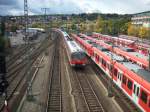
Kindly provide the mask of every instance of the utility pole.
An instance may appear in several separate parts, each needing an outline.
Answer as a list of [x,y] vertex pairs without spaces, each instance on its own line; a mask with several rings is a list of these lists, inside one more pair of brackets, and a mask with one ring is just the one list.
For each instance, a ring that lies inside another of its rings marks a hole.
[[44,11],[44,20],[43,21],[45,29],[46,30],[47,17],[47,11],[51,8],[41,8],[42,11]]
[[28,28],[28,1],[26,0],[24,0],[24,15],[25,29],[25,41],[26,45],[28,41],[28,30],[27,32]]
[[[26,68],[27,74],[27,85],[28,83],[27,92],[27,100],[32,100],[33,99],[32,90],[32,84],[30,80],[31,80],[31,67],[32,69],[31,65],[30,52],[28,48],[27,50],[28,56],[27,57],[27,61],[25,62],[29,63],[27,65],[27,70]],[[29,22],[27,21],[29,21],[28,16],[28,1],[26,0],[24,0],[24,11],[25,25],[25,41],[27,46],[29,46],[30,45],[28,31],[28,26]]]

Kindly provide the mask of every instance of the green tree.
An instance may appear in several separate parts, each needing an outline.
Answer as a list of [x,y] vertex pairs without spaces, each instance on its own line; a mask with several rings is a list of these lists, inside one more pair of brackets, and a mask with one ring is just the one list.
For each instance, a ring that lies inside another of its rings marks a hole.
[[120,32],[120,33],[125,34],[127,34],[128,28],[129,23],[125,23],[122,27],[121,25]]

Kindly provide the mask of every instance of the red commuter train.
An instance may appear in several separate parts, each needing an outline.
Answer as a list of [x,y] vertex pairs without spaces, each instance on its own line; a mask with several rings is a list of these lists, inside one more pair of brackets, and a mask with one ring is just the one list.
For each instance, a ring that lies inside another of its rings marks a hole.
[[[74,34],[71,35],[74,37],[74,38],[80,45],[85,51],[90,58],[102,69],[107,76],[113,78],[113,82],[132,100],[143,112],[150,112],[150,72],[139,65],[129,60],[124,56],[123,56],[111,51],[112,50],[105,48],[107,47],[102,46],[95,42],[82,36],[78,36]],[[113,61],[112,59],[113,57]]]
[[[145,68],[148,68],[149,64],[148,63],[148,56],[146,56],[142,54],[137,51],[135,51],[131,48],[125,47],[120,46],[122,45],[115,44],[118,45],[114,47],[114,52],[115,52],[120,55],[125,56],[127,56],[125,57],[129,60],[131,60],[136,63]],[[109,45],[104,38],[104,41],[103,39],[101,40],[98,38],[94,38],[87,36],[84,34],[79,34],[83,37],[85,37],[85,38],[95,42],[98,43],[98,44],[103,46],[109,49],[111,49],[112,45]],[[130,52],[133,51],[135,52]]]
[[66,32],[62,31],[61,32],[63,36],[64,44],[66,50],[70,65],[76,67],[78,66],[81,67],[86,65],[87,61],[86,55],[83,49],[69,36]]
[[124,46],[128,46],[135,49],[136,50],[146,55],[148,55],[149,51],[150,45],[145,43],[146,42],[142,43],[142,41],[140,41],[137,37],[136,39],[131,37],[131,38],[128,37],[124,35],[120,35],[119,37],[113,37],[108,35],[104,35],[99,33],[93,33],[93,37],[96,37],[107,41],[111,41],[112,42],[113,41],[117,43],[118,44],[120,44]]

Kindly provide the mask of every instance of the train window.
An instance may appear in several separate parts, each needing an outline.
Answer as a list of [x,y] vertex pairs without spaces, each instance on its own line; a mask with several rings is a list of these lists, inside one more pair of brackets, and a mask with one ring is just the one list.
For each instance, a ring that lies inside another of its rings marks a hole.
[[108,65],[106,65],[109,70],[109,66],[110,67],[108,63],[106,64]]
[[114,75],[117,77],[118,70],[115,68],[114,69]]
[[106,68],[106,61],[104,61],[104,65]]
[[103,58],[102,60],[102,63],[105,68],[106,66],[106,62]]
[[126,84],[127,78],[125,78],[127,77],[123,75],[123,84],[127,85]]
[[100,63],[102,63],[102,58],[99,58]]
[[118,79],[120,79],[120,75],[118,71]]
[[132,85],[133,85],[132,81],[128,79],[128,82],[127,87],[131,90],[132,89]]
[[136,85],[134,83],[134,89],[133,91],[135,94],[136,90]]
[[96,58],[98,62],[99,60],[99,56],[97,54]]
[[141,95],[141,97],[140,97],[143,102],[146,103],[147,103],[147,93],[146,92],[142,90]]
[[109,69],[113,74],[113,66],[111,64],[109,67]]
[[139,96],[139,87],[137,87],[137,96]]
[[118,72],[118,78],[121,82],[121,79],[122,73]]
[[85,54],[84,52],[76,52],[72,54],[71,57],[73,59],[84,59],[86,55]]

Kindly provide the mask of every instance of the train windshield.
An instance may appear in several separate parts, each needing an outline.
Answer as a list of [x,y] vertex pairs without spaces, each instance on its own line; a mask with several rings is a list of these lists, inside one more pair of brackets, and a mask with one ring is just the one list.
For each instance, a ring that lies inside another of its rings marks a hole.
[[85,56],[86,56],[84,52],[76,52],[74,53],[73,53],[71,57],[73,58],[71,59],[76,59],[80,60],[85,58]]

